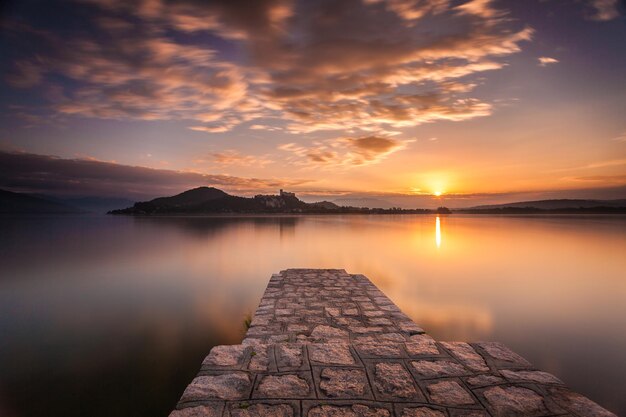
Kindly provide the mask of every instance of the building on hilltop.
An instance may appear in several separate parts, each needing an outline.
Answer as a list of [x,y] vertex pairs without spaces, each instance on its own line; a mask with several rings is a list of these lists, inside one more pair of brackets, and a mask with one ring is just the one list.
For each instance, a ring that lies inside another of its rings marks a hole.
[[286,192],[280,189],[280,195],[265,195],[261,194],[255,195],[254,199],[268,209],[285,209],[291,207],[294,203],[293,199],[297,200],[295,193]]

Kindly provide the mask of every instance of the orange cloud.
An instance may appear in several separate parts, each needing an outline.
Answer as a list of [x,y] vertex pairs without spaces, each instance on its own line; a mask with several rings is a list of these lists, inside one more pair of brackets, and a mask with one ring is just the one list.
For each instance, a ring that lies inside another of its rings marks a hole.
[[394,12],[401,18],[411,22],[421,18],[430,13],[437,14],[444,12],[449,5],[449,0],[378,0],[365,0],[366,3],[370,4],[383,3],[387,9]]
[[626,184],[626,175],[596,175],[592,176],[587,176],[573,178],[576,180],[581,181],[587,181],[600,182],[611,185],[618,184]]
[[221,152],[216,152],[208,154],[207,157],[196,159],[194,163],[205,164],[231,165],[258,166],[264,166],[273,162],[273,161],[266,156],[244,155],[235,150],[226,150]]
[[506,12],[494,8],[492,4],[494,2],[491,0],[471,0],[456,7],[462,13],[479,16],[486,19],[493,19],[501,17],[507,14]]
[[624,132],[618,136],[614,137],[612,140],[619,142],[626,142],[626,131]]
[[606,21],[611,20],[617,18],[620,14],[618,8],[618,0],[590,0],[590,6],[594,9],[594,13],[589,17],[593,20],[602,21]]
[[279,146],[280,150],[292,153],[295,157],[290,161],[295,164],[317,166],[321,165],[333,168],[339,167],[348,168],[379,163],[388,156],[405,148],[412,140],[403,141],[381,136],[367,136],[355,138],[339,138],[323,141],[314,142],[311,146],[306,146],[290,143]]
[[539,65],[540,66],[544,67],[551,64],[555,64],[559,62],[557,59],[550,57],[538,57]]

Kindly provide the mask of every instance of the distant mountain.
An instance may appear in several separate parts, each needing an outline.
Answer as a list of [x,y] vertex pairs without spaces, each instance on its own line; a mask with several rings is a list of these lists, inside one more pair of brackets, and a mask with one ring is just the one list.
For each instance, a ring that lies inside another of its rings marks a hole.
[[383,208],[384,209],[392,208],[398,206],[387,201],[374,198],[362,198],[356,197],[352,198],[346,197],[348,198],[341,198],[333,200],[333,204],[334,203],[340,206],[351,207]]
[[572,199],[559,199],[557,200],[548,200],[528,201],[494,205],[486,205],[459,209],[455,209],[454,212],[471,213],[513,213],[615,213],[626,213],[626,200],[594,200]]
[[309,206],[326,209],[329,210],[336,210],[340,208],[338,205],[332,202],[326,201],[323,201],[319,202],[309,203]]
[[395,209],[376,209],[349,207],[341,207],[333,202],[326,201],[311,203],[302,202],[294,193],[280,191],[279,195],[257,195],[251,198],[234,196],[212,187],[199,187],[171,197],[164,197],[145,202],[135,203],[132,207],[111,211],[110,214],[138,215],[202,214],[237,213],[259,214],[268,213],[280,214],[287,213],[322,214],[328,213],[343,214],[423,214],[432,213],[435,211],[415,209],[411,210]]
[[63,204],[83,210],[87,212],[103,214],[120,207],[129,206],[135,203],[133,200],[122,198],[92,197],[93,196],[63,198],[59,197],[37,196],[45,199]]
[[191,205],[226,198],[230,196],[223,191],[213,187],[200,187],[198,188],[192,189],[171,197],[163,197],[152,200],[149,202],[157,206],[174,208],[177,207],[185,207]]
[[487,205],[472,207],[469,209],[484,209],[505,208],[509,207],[518,208],[525,208],[529,207],[546,210],[558,209],[575,208],[611,207],[626,207],[626,200],[622,199],[618,200],[594,200],[572,199],[558,199],[556,200],[543,200],[518,202],[495,205]]
[[82,213],[83,211],[77,208],[58,202],[42,198],[21,193],[17,193],[4,190],[0,190],[0,214],[73,214]]

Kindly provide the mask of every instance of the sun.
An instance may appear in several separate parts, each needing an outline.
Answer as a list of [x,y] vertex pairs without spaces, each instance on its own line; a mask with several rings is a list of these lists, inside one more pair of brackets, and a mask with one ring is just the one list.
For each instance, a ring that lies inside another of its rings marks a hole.
[[435,191],[433,194],[434,196],[439,197],[444,193],[441,191]]

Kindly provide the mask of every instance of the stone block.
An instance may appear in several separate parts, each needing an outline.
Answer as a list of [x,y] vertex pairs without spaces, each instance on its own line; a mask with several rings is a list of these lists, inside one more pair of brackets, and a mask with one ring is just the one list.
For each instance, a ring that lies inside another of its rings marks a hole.
[[485,372],[489,371],[489,368],[484,360],[474,349],[474,348],[467,343],[463,342],[442,342],[439,344],[450,351],[453,356],[454,356],[466,366],[470,369],[477,372]]
[[299,405],[300,404],[280,401],[264,401],[262,402],[240,402],[230,403],[226,408],[225,417],[299,417]]
[[243,372],[234,372],[215,375],[197,376],[185,390],[181,398],[181,402],[193,401],[216,400],[214,399],[233,400],[243,399],[249,397],[251,385],[251,380],[248,374]]
[[348,344],[340,343],[324,343],[322,344],[312,344],[308,345],[308,350],[309,358],[312,363],[327,365],[354,365],[356,362]]
[[378,338],[383,341],[387,341],[399,343],[402,343],[406,341],[406,337],[403,335],[399,333],[391,332],[393,333],[385,333],[378,335]]
[[427,385],[426,389],[430,398],[433,403],[449,406],[466,406],[475,404],[475,401],[473,397],[460,383],[455,380],[442,380],[444,381],[435,382]]
[[366,373],[364,369],[352,368],[336,368],[322,368],[318,369],[319,373],[318,378],[318,384],[320,392],[324,397],[337,399],[368,398],[372,398]]
[[[453,409],[449,409],[449,413],[450,417],[490,417],[492,416],[485,411],[483,410],[467,410],[452,408]],[[564,417],[566,416],[561,416]]]
[[414,335],[416,336],[411,336],[410,341],[406,342],[405,345],[406,350],[409,356],[413,357],[420,356],[431,356],[440,354],[439,348],[437,346],[435,341],[429,338],[423,337],[420,335]]
[[377,317],[373,318],[370,318],[369,321],[370,325],[377,326],[381,325],[385,326],[389,326],[393,325],[392,321],[390,319],[383,317]]
[[275,346],[275,351],[277,364],[279,371],[299,369],[305,365],[304,361],[303,344],[298,344],[286,343],[284,344],[279,344]]
[[369,317],[379,317],[384,316],[387,314],[383,311],[379,310],[374,310],[370,311],[364,311],[363,314],[364,316]]
[[433,408],[422,405],[414,405],[412,406],[408,406],[403,408],[398,414],[401,417],[448,417],[444,410],[438,409]]
[[359,403],[355,404],[347,403],[333,403],[331,404],[326,403],[322,404],[304,404],[305,411],[304,415],[307,417],[391,417],[392,415],[391,411],[382,404],[363,404]]
[[289,335],[287,334],[271,334],[268,338],[268,342],[273,344],[280,343],[285,343],[289,341]]
[[364,343],[360,343],[356,344],[356,349],[361,357],[370,358],[380,357],[395,358],[404,357],[405,355],[403,350],[400,344],[394,342],[382,341],[384,342]]
[[221,346],[216,346],[212,348],[209,354],[204,360],[202,365],[208,367],[236,367],[241,365],[243,361],[246,349],[246,346],[242,345],[223,345]]
[[260,376],[260,380],[256,389],[253,395],[256,398],[307,398],[311,396],[312,388],[309,379],[300,374],[283,374],[279,375],[266,375]]
[[589,399],[564,387],[553,387],[548,390],[550,398],[558,405],[564,409],[582,417],[617,417],[616,415],[603,408],[596,403]]
[[349,333],[345,330],[335,327],[323,325],[317,325],[313,330],[310,335],[312,339],[321,341],[335,339],[343,339],[347,340],[349,337]]
[[419,378],[438,378],[458,376],[467,375],[469,372],[465,367],[455,362],[448,360],[422,360],[411,362],[411,366]]
[[411,334],[421,334],[425,333],[423,329],[408,319],[407,321],[404,321],[397,323],[397,327],[402,331]]
[[505,381],[504,379],[498,376],[490,374],[482,374],[467,378],[466,381],[469,385],[473,387],[477,387],[493,385],[504,383]]
[[359,334],[382,333],[386,330],[382,327],[378,326],[354,326],[349,329],[354,333]]
[[524,387],[510,386],[496,386],[485,389],[481,394],[485,399],[489,409],[495,417],[521,417],[542,416],[549,413],[549,411],[542,396],[530,389]]
[[270,363],[271,345],[263,343],[248,339],[245,339],[243,343],[250,347],[250,360],[248,364],[248,369],[252,371],[265,371],[269,370]]
[[531,365],[528,361],[516,353],[511,350],[503,344],[498,342],[481,342],[476,345],[485,351],[487,355],[494,359],[498,361],[504,362],[511,365],[521,367],[530,367]]
[[380,400],[405,401],[419,401],[424,398],[419,389],[413,380],[410,374],[400,362],[376,362],[371,369],[373,376],[373,383],[376,398]]
[[169,417],[221,417],[224,406],[224,402],[211,402],[211,403],[199,406],[194,406],[172,411],[169,415]]
[[553,375],[546,372],[541,371],[537,371],[519,370],[520,371],[507,370],[505,369],[500,372],[506,379],[512,382],[526,382],[542,384],[563,384],[563,382]]

